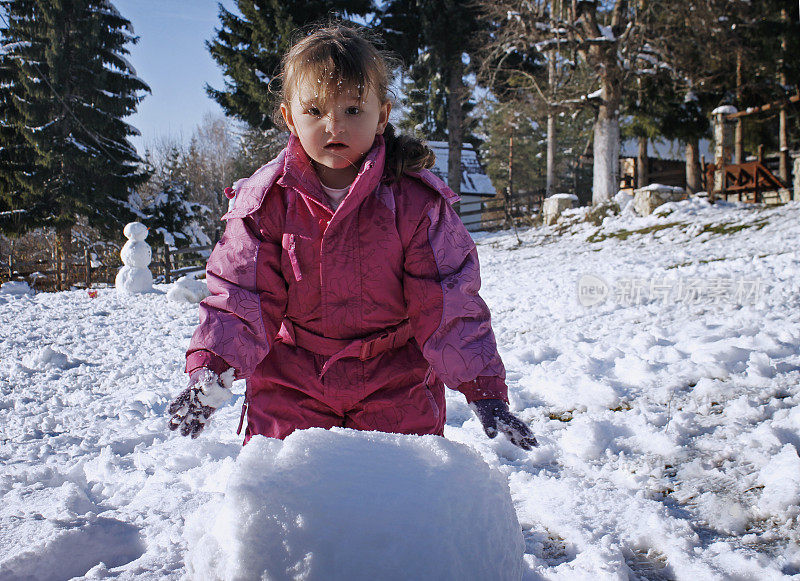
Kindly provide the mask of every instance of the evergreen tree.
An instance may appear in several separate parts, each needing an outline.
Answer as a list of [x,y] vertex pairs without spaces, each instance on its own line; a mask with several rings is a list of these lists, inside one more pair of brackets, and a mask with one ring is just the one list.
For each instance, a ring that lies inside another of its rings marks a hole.
[[[483,120],[482,128],[486,135],[481,150],[487,173],[498,192],[505,191],[509,184],[509,160],[512,163],[513,196],[524,196],[530,193],[544,193],[546,188],[546,166],[545,145],[547,141],[546,112],[532,100],[507,100],[496,104]],[[559,138],[553,162],[557,178],[554,186],[557,191],[569,191],[579,195],[582,201],[590,201],[591,179],[591,168],[581,165],[580,160],[591,132],[592,117],[588,111],[581,111],[574,115],[556,114],[556,128]]]
[[[448,141],[448,94],[440,72],[432,69],[430,65],[432,61],[429,51],[425,51],[419,57],[416,62],[409,67],[408,75],[404,83],[405,98],[403,99],[404,115],[397,125],[403,132],[412,133],[425,140]],[[474,100],[470,99],[462,104],[463,118],[462,122],[463,142],[471,143],[477,149],[482,142],[476,133],[480,121],[472,115],[475,105]]]
[[332,18],[346,19],[350,17],[366,15],[372,8],[372,0],[316,0],[287,2],[283,0],[235,0],[240,16],[231,12],[220,4],[219,15],[221,26],[216,32],[216,38],[205,43],[211,55],[221,68],[226,79],[224,89],[220,90],[207,85],[206,92],[220,105],[227,115],[240,119],[255,128],[268,129],[274,126],[271,119],[274,103],[274,96],[281,88],[274,82],[282,56],[288,51],[300,28]]
[[0,3],[2,23],[0,42],[0,230],[6,233],[19,235],[28,228],[36,225],[36,217],[44,212],[42,206],[46,205],[47,197],[44,192],[27,191],[24,187],[24,178],[35,173],[35,151],[32,145],[26,140],[22,130],[25,124],[21,97],[34,81],[23,72],[24,63],[39,64],[36,59],[44,52],[41,39],[35,34],[36,28],[34,21],[34,2],[30,0],[20,0],[9,7],[8,2]]
[[403,87],[405,94],[403,101],[405,108],[404,117],[397,123],[400,129],[414,134],[426,140],[447,141],[447,112],[446,89],[442,82],[441,76],[432,71],[428,65],[428,59],[424,55],[409,67],[408,77],[404,80]]
[[176,247],[210,244],[210,240],[200,227],[210,213],[209,207],[190,201],[192,197],[191,186],[188,180],[184,155],[178,147],[173,147],[168,151],[162,166],[155,177],[156,185],[154,196],[140,208],[147,216],[145,220],[151,230],[159,236],[155,239],[165,245]]
[[440,137],[443,132],[442,121],[446,118],[446,132],[449,145],[449,185],[458,194],[460,190],[460,159],[463,141],[471,141],[469,112],[472,107],[469,88],[464,79],[471,71],[472,56],[477,49],[480,30],[477,8],[471,0],[390,0],[383,5],[380,16],[380,28],[390,48],[399,54],[411,68],[411,84],[408,88],[410,113],[405,125],[424,131],[433,131],[433,136]]
[[277,129],[261,130],[247,127],[241,134],[232,165],[232,175],[239,179],[252,175],[257,169],[276,157],[287,144],[288,133]]
[[482,158],[485,164],[486,172],[498,192],[507,191],[509,184],[509,162],[511,157],[512,165],[513,194],[526,193],[544,189],[545,161],[540,144],[545,137],[542,127],[535,118],[530,106],[526,107],[524,103],[508,101],[504,103],[498,103],[483,120],[483,128],[486,134],[486,139],[481,148]]
[[0,30],[4,39],[3,74],[10,75],[11,83],[2,83],[0,121],[5,131],[12,132],[13,146],[33,149],[32,158],[23,157],[24,162],[32,161],[32,172],[3,165],[2,193],[5,205],[24,210],[24,227],[46,226],[55,228],[62,252],[68,254],[71,243],[71,232],[79,217],[86,217],[89,225],[116,236],[131,215],[128,197],[148,176],[141,168],[141,160],[128,139],[139,132],[122,120],[132,114],[148,86],[139,78],[125,57],[129,52],[126,45],[137,41],[129,21],[120,14],[109,0],[75,0],[59,2],[48,0],[0,0],[0,5],[8,16],[6,27]]

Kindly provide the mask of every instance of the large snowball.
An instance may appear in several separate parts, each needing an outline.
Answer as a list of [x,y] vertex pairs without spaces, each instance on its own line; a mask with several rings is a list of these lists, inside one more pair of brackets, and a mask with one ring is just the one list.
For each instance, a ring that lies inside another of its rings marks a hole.
[[284,442],[255,436],[241,452],[231,474],[224,499],[200,509],[187,524],[186,535],[190,549],[185,560],[190,578],[235,580],[258,579],[300,579],[333,581],[430,579],[468,581],[521,579],[523,541],[505,477],[490,467],[469,447],[434,436],[419,437],[339,429],[312,429],[293,433]]

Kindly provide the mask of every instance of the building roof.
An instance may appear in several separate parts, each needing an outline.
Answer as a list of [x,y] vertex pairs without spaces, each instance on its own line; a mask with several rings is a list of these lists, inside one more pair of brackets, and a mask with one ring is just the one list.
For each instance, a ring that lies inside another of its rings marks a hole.
[[[652,139],[648,141],[648,157],[655,159],[679,161],[685,161],[685,145],[677,140],[671,141],[663,139]],[[620,153],[620,158],[636,158],[638,151],[638,144],[636,139],[630,138],[622,141]],[[713,161],[713,144],[707,139],[701,139],[699,145],[699,151],[698,156],[703,156],[708,160]]]
[[[461,195],[493,196],[497,194],[489,178],[485,173],[478,160],[477,153],[469,143],[465,143],[462,148],[462,164]],[[448,179],[448,167],[449,147],[447,142],[441,141],[430,141],[426,144],[433,150],[436,156],[436,164],[431,170],[435,175],[447,183]]]

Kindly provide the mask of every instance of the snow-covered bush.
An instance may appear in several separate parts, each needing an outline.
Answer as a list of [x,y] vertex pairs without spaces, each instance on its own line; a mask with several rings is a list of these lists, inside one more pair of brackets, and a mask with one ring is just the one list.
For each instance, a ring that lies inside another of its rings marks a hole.
[[210,295],[206,282],[195,279],[193,276],[183,276],[175,282],[168,292],[166,297],[170,300],[178,302],[194,303],[198,303]]

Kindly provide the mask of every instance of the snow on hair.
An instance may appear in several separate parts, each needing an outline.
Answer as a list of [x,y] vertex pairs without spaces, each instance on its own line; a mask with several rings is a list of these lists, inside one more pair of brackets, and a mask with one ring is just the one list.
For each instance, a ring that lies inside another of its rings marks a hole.
[[[388,100],[391,71],[399,65],[399,60],[375,46],[381,41],[364,27],[335,23],[313,28],[305,37],[296,42],[282,59],[280,73],[277,77],[280,81],[280,103],[289,103],[294,92],[300,84],[309,80],[317,84],[315,98],[324,108],[329,100],[344,91],[354,91],[362,102],[369,91],[373,91],[381,103]],[[387,167],[395,179],[406,172],[416,172],[433,166],[435,159],[433,152],[421,140],[408,136],[396,135],[392,126],[388,125],[384,133],[387,150]],[[278,126],[285,126],[278,106],[272,117]]]

